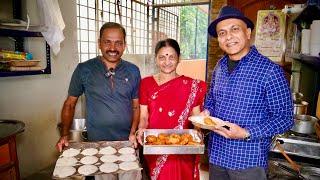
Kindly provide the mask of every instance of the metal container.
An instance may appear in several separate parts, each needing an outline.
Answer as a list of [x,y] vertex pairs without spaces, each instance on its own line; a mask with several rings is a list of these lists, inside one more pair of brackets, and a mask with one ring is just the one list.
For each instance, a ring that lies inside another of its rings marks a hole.
[[[82,142],[87,140],[87,133],[85,123],[85,119],[74,119],[70,129],[70,133],[68,139],[69,137],[69,141],[74,142]],[[57,127],[59,130],[60,133],[61,131],[62,125],[61,121],[57,126]]]
[[293,111],[295,115],[302,115],[307,114],[307,112],[308,102],[304,101],[301,101],[301,103],[297,104],[295,102]]
[[72,142],[82,142],[87,140],[86,133],[85,119],[74,119],[72,125],[70,129],[69,140]]
[[148,129],[144,131],[144,136],[145,137],[149,136],[147,135],[156,135],[156,136],[161,133],[170,134],[174,133],[177,134],[183,134],[187,133],[192,135],[194,141],[199,142],[199,144],[197,145],[145,145],[146,141],[145,138],[144,138],[143,153],[144,154],[204,154],[204,150],[203,137],[201,133],[196,130],[192,129]]
[[317,124],[318,119],[315,117],[307,115],[296,115],[295,118],[295,122],[293,128],[291,130],[298,133],[306,134],[310,134],[315,133],[315,129],[314,126],[316,122]]
[[296,104],[300,104],[302,102],[303,94],[298,92],[294,92],[296,93],[292,93],[292,98],[294,103]]
[[84,119],[74,119],[71,127],[71,130],[81,130],[81,131],[86,129],[85,122],[87,121]]

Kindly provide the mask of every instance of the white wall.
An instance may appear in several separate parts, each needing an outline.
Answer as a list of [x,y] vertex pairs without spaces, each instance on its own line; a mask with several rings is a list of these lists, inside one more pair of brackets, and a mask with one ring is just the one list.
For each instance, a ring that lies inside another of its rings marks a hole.
[[[48,75],[39,75],[15,77],[0,77],[0,119],[14,119],[22,121],[26,124],[25,131],[17,136],[17,149],[20,166],[20,173],[22,178],[34,173],[52,164],[56,159],[58,154],[55,148],[55,144],[59,136],[56,126],[60,119],[60,111],[64,100],[66,96],[71,75],[78,62],[77,52],[76,9],[76,0],[70,0],[66,1],[59,0],[62,15],[66,25],[64,32],[65,38],[62,44],[60,53],[56,56],[52,56],[51,61],[52,74]],[[35,24],[39,22],[36,0],[24,0],[28,2],[26,6],[31,19],[31,23]],[[32,43],[28,45],[32,46]]]

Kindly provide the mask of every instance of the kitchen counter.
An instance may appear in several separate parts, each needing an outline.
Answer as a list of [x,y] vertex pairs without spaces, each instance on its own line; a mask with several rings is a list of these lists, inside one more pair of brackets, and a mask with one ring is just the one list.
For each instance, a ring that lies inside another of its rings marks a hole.
[[25,124],[23,122],[15,120],[0,120],[0,140],[4,139],[17,134],[24,131]]

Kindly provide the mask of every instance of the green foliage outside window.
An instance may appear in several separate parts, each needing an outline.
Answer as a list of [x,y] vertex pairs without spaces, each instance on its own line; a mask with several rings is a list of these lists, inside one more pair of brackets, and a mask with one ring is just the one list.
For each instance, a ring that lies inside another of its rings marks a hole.
[[180,9],[180,43],[182,59],[204,59],[206,58],[207,50],[207,36],[208,18],[208,14],[207,14],[199,9],[198,6],[185,6]]

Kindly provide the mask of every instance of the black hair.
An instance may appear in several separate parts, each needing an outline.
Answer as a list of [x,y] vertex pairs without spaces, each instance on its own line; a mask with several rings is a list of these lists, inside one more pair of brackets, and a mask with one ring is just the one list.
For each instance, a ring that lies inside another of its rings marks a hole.
[[104,23],[100,29],[100,39],[101,39],[103,32],[105,29],[112,29],[110,28],[120,29],[122,32],[124,36],[124,41],[126,41],[126,32],[123,26],[117,23],[113,22],[106,22],[105,25]]
[[155,47],[155,55],[157,55],[160,49],[164,47],[172,47],[176,52],[179,57],[180,57],[180,48],[178,42],[176,40],[168,38],[169,39],[162,40],[157,43]]

